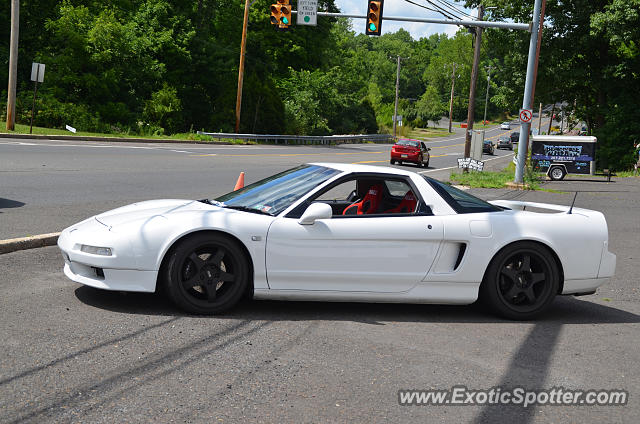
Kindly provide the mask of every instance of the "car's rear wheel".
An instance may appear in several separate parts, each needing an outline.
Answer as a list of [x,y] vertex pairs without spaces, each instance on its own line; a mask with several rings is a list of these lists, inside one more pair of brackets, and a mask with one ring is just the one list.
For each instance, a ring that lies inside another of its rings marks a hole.
[[232,307],[241,299],[249,283],[249,275],[247,258],[241,248],[231,239],[219,234],[199,233],[183,240],[172,249],[164,268],[166,289],[168,296],[177,306],[186,311],[198,314],[213,314],[222,312]]
[[390,162],[391,165],[393,165],[397,162],[393,159],[391,159]]
[[517,320],[525,320],[534,318],[548,308],[558,291],[560,280],[560,276],[557,264],[551,253],[545,247],[533,242],[518,242],[500,251],[493,259],[488,268],[481,286],[480,293],[482,299],[496,312],[506,318]]
[[424,167],[423,158],[424,160],[423,155],[420,155],[418,158],[417,166],[421,168]]

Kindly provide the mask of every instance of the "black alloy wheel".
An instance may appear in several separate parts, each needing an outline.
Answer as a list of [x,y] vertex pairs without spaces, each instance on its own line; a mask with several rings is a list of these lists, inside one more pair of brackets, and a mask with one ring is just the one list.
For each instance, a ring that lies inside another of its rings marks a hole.
[[533,242],[519,242],[500,251],[492,261],[486,273],[481,288],[481,297],[499,314],[509,319],[522,320],[531,319],[543,312],[551,303],[558,291],[560,280],[558,268],[552,255],[545,247]]
[[198,233],[182,241],[171,250],[165,271],[166,290],[170,298],[177,306],[186,311],[198,314],[213,314],[222,312],[234,306],[240,299],[247,289],[249,276],[247,259],[244,253],[232,239],[218,234],[204,233]]

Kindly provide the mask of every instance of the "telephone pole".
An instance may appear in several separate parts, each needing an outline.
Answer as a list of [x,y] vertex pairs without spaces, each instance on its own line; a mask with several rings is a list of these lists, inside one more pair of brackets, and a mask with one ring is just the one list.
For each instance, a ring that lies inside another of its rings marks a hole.
[[493,67],[489,66],[485,68],[488,70],[487,83],[487,87],[485,100],[485,104],[483,122],[483,126],[486,125],[486,118],[488,102],[489,93],[490,81],[490,77],[491,71]]
[[6,129],[12,131],[15,129],[15,107],[16,97],[17,75],[18,48],[19,30],[19,0],[12,0],[11,7],[11,24],[10,43],[9,66],[8,91],[6,119]]
[[452,131],[452,121],[453,103],[454,95],[455,75],[455,71],[456,65],[455,61],[452,65],[452,74],[450,102],[449,113],[449,133],[453,132]]
[[239,131],[240,120],[243,84],[244,68],[245,55],[246,37],[248,21],[248,16],[250,5],[250,0],[246,0],[245,5],[243,25],[243,29],[241,41],[240,61],[239,65],[238,78],[238,83],[236,105],[236,115],[235,132],[238,133]]
[[[480,53],[482,34],[482,27],[476,27],[474,55],[474,60],[472,70],[470,88],[468,112],[466,137],[465,138],[465,142],[464,157],[466,158],[470,157],[471,143],[471,138],[474,120],[475,104],[475,98],[479,63],[480,59]],[[484,8],[481,4],[478,9],[478,20],[482,21],[484,13]],[[468,172],[468,168],[464,168],[467,172]]]
[[405,60],[409,58],[402,58],[402,57],[398,55],[397,58],[397,73],[396,77],[395,98],[394,114],[393,121],[393,136],[396,137],[397,117],[398,102],[399,90],[399,84],[400,64],[401,60]]

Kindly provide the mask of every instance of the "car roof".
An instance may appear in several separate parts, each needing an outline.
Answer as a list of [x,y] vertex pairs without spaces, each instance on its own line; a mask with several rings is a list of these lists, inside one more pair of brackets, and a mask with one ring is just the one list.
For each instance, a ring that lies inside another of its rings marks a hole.
[[344,172],[374,173],[389,174],[393,174],[407,176],[415,175],[415,172],[384,166],[378,166],[358,164],[338,163],[323,162],[319,163],[311,163],[308,165],[315,165],[335,169]]

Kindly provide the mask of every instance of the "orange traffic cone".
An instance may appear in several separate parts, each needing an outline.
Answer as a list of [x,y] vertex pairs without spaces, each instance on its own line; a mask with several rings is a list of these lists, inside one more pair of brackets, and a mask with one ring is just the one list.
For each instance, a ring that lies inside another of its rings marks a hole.
[[238,190],[244,187],[244,179],[245,173],[243,172],[241,172],[237,180],[236,184],[234,188],[234,191]]

